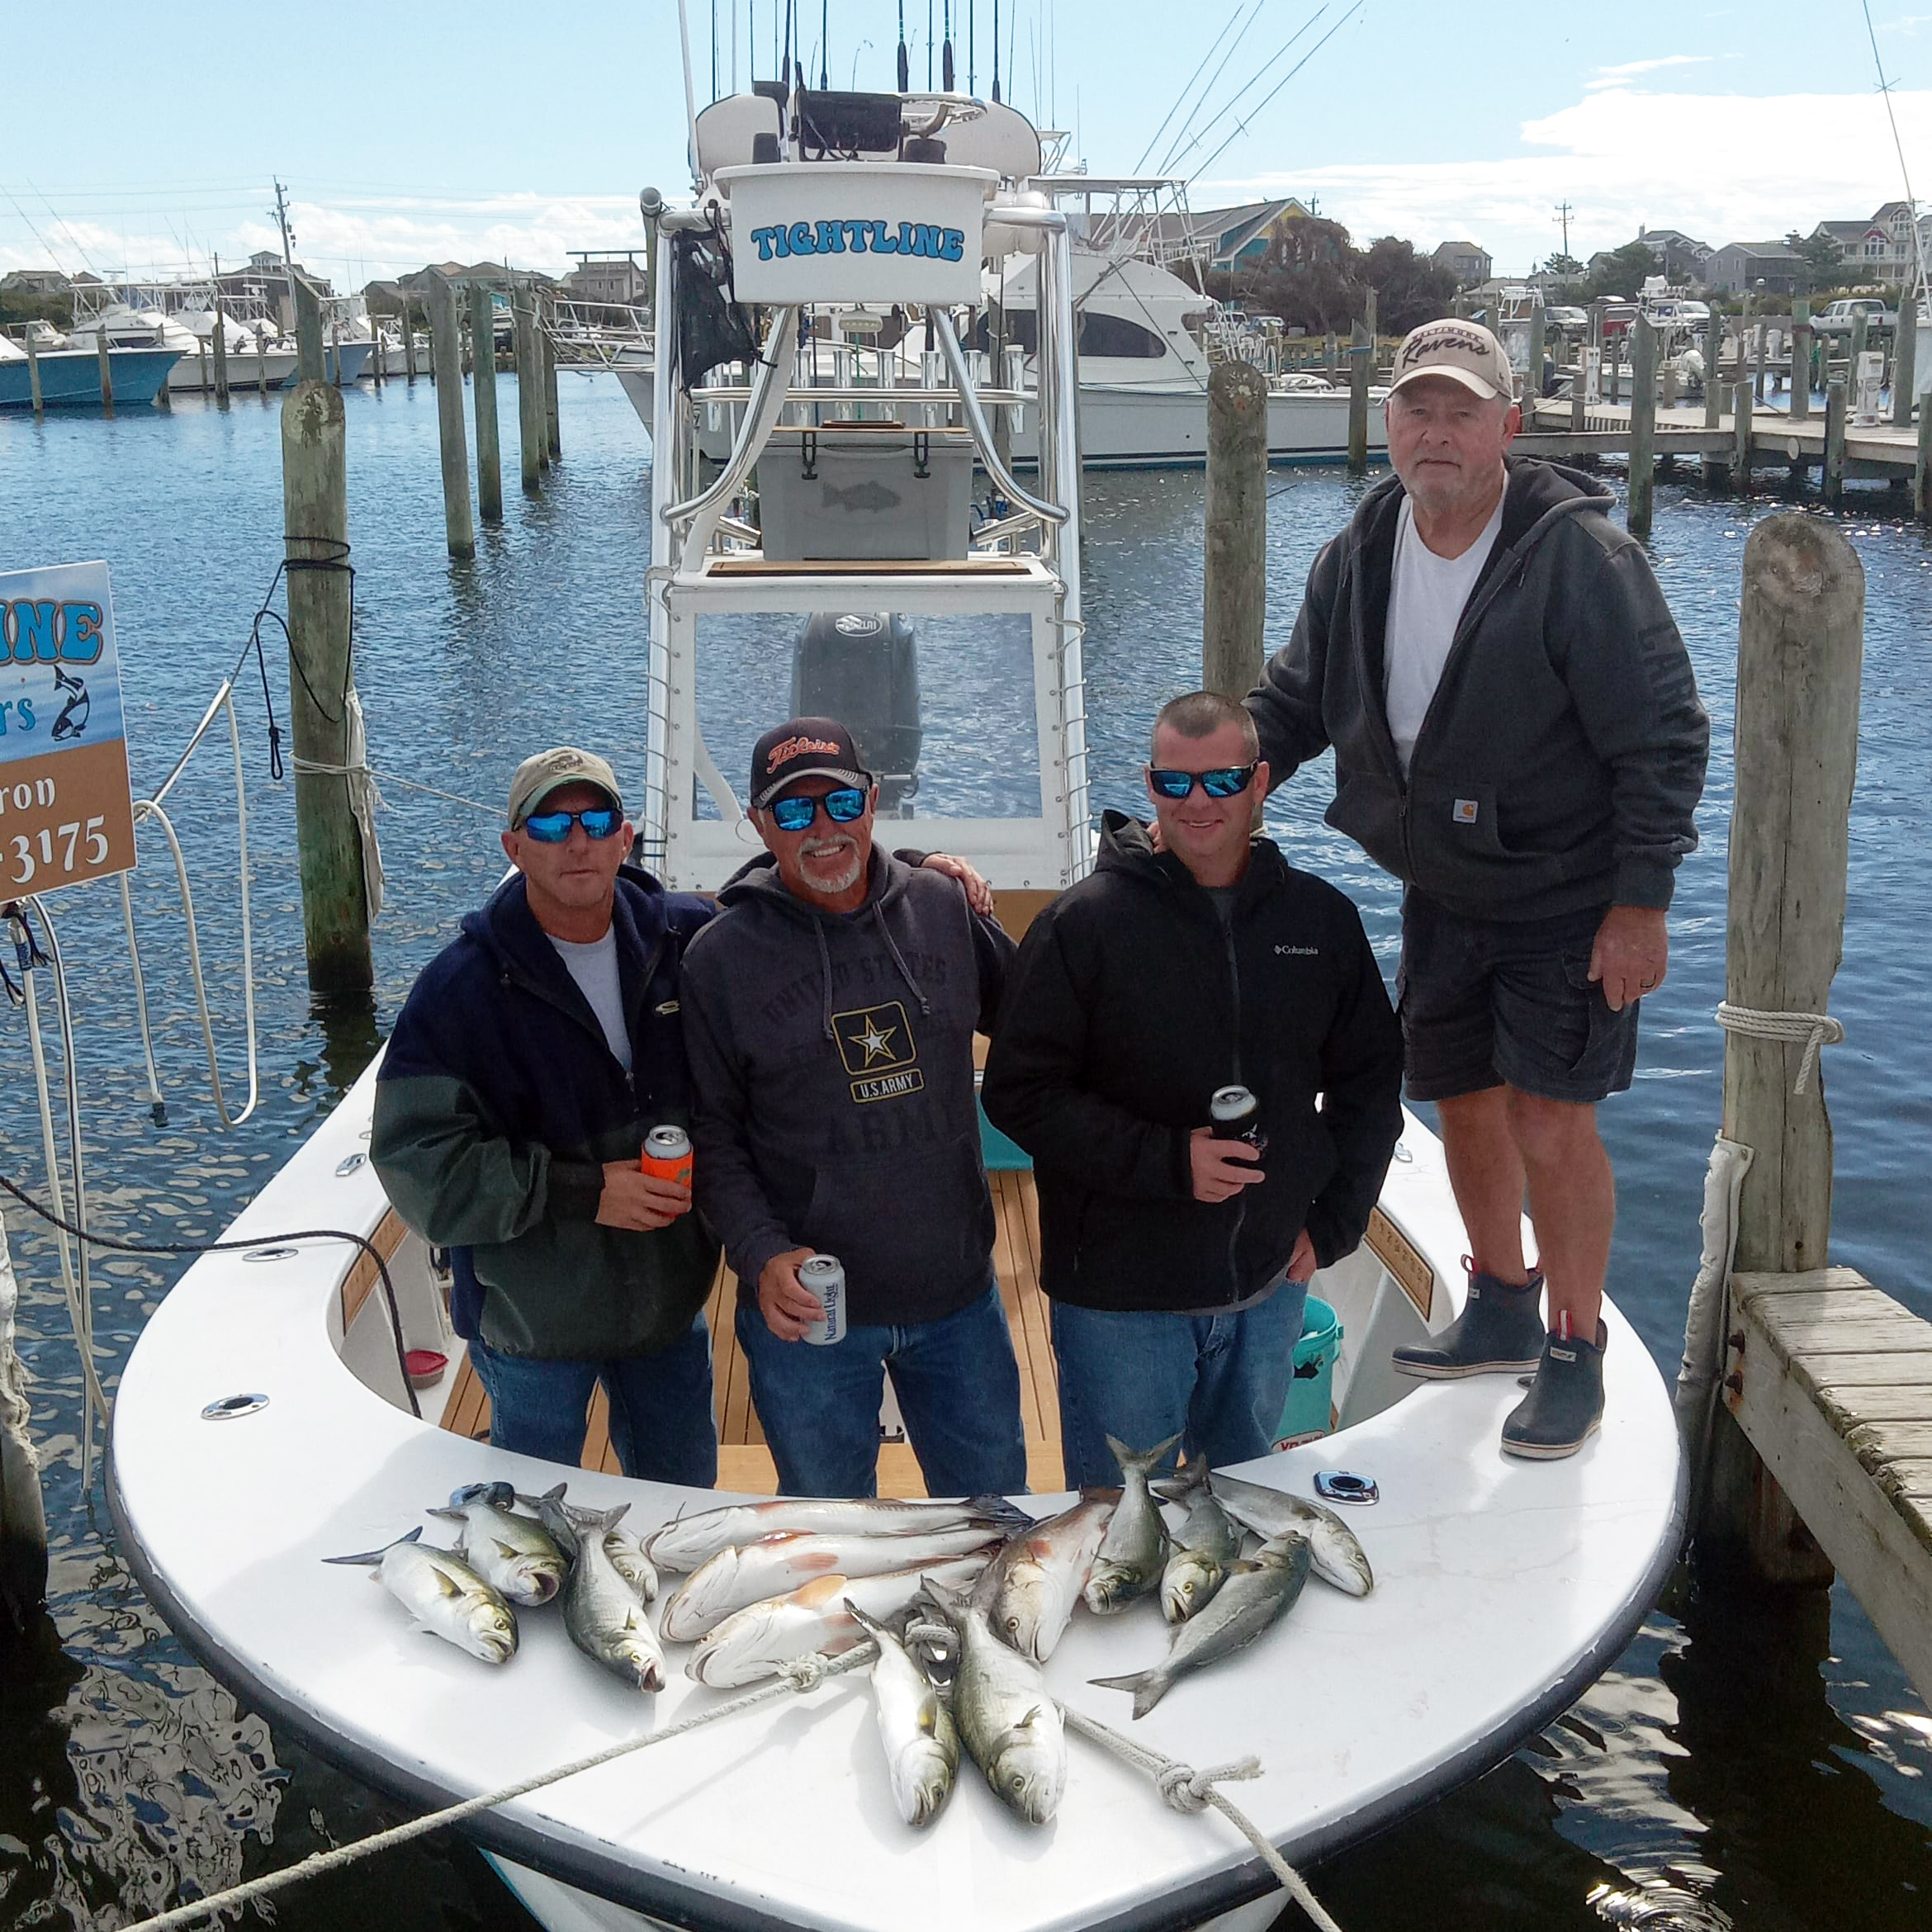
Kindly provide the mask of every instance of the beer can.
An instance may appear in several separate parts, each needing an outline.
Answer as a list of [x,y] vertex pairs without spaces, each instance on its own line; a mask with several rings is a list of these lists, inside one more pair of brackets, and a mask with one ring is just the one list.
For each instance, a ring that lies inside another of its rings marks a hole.
[[802,1263],[798,1271],[801,1285],[820,1299],[826,1310],[824,1319],[808,1324],[801,1339],[814,1346],[828,1346],[841,1341],[846,1333],[845,1269],[837,1257],[826,1254],[815,1254]]
[[641,1171],[658,1178],[679,1182],[687,1186],[691,1185],[694,1160],[692,1143],[684,1128],[668,1124],[652,1128],[646,1135],[640,1161]]
[[1243,1141],[1254,1148],[1257,1155],[1266,1151],[1267,1136],[1261,1125],[1257,1098],[1243,1085],[1230,1085],[1218,1089],[1210,1098],[1211,1132],[1215,1139]]

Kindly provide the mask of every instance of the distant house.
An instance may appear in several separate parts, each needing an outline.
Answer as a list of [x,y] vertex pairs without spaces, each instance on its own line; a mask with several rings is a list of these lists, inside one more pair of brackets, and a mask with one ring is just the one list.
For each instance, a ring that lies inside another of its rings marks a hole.
[[[1171,211],[1157,215],[1148,226],[1148,239],[1158,255],[1165,259],[1186,258],[1198,261],[1208,270],[1228,270],[1243,263],[1257,263],[1267,256],[1271,233],[1280,221],[1305,217],[1309,211],[1291,197],[1216,209]],[[1088,233],[1097,246],[1107,246],[1116,219],[1125,226],[1139,228],[1139,216],[1094,216]]]
[[1703,283],[1709,292],[1729,295],[1747,292],[1791,296],[1809,285],[1809,265],[1802,256],[1780,240],[1730,244],[1713,252],[1704,266]]
[[646,269],[636,258],[636,251],[572,251],[579,265],[564,277],[563,287],[568,294],[582,302],[633,307],[644,302],[647,282]]
[[70,292],[73,284],[64,274],[55,269],[14,270],[0,277],[0,293],[35,296],[59,296]]
[[462,296],[474,285],[500,291],[509,287],[513,280],[531,281],[547,287],[555,286],[552,278],[528,271],[514,271],[500,262],[485,261],[466,266],[453,260],[429,266],[400,278],[399,287],[413,299],[421,301],[430,294],[433,278],[439,277],[449,283],[456,294]]
[[1910,278],[1916,268],[1912,205],[1901,200],[1883,203],[1867,220],[1824,220],[1813,230],[1811,239],[1828,238],[1837,248],[1840,263],[1853,278],[1875,282],[1901,282]]
[[1675,229],[1640,228],[1636,239],[1648,247],[1664,277],[1672,284],[1688,286],[1703,282],[1712,250],[1709,245]]
[[1438,267],[1449,270],[1456,277],[1460,286],[1466,286],[1487,281],[1492,274],[1492,258],[1489,253],[1470,240],[1443,241],[1433,252],[1430,258]]

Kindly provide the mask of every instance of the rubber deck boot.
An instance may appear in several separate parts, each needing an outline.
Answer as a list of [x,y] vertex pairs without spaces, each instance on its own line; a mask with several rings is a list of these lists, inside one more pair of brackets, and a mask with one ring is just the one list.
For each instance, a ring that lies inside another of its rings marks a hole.
[[1445,1380],[1489,1373],[1521,1373],[1539,1367],[1545,1331],[1539,1300],[1544,1278],[1539,1272],[1523,1286],[1511,1286],[1470,1267],[1463,1312],[1439,1334],[1423,1343],[1400,1346],[1392,1351],[1392,1363],[1396,1371],[1418,1379]]
[[1608,1328],[1599,1321],[1596,1343],[1549,1334],[1528,1395],[1505,1420],[1500,1434],[1503,1452],[1520,1457],[1552,1460],[1573,1456],[1599,1427],[1603,1409],[1603,1361]]

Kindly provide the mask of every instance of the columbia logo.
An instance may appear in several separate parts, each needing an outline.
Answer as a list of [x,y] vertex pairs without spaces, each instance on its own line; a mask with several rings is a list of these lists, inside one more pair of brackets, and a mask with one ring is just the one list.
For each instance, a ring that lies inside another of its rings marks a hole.
[[1297,945],[1276,944],[1272,949],[1277,956],[1319,956],[1319,948],[1309,945]]

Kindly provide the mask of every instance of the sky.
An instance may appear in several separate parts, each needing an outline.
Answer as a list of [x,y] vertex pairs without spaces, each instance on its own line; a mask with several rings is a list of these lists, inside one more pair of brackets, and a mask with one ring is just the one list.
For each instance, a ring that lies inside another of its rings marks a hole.
[[[997,3],[1002,97],[1068,135],[1069,159],[1101,174],[1156,170],[1188,176],[1196,208],[1291,193],[1368,239],[1475,239],[1504,273],[1526,272],[1562,245],[1561,206],[1574,256],[1631,240],[1641,225],[1677,227],[1714,246],[1864,215],[1905,192],[1861,0],[1764,0],[1731,8],[1672,0],[1517,10],[1398,0],[951,0],[959,85],[966,85],[969,24],[978,92],[990,92]],[[273,183],[287,187],[298,258],[342,289],[438,260],[492,258],[561,273],[571,251],[639,246],[637,191],[651,183],[675,201],[689,194],[677,0],[577,0],[567,8],[469,0],[317,13],[314,7],[193,12],[99,0],[79,13],[19,7],[7,28],[9,79],[0,119],[0,266],[172,277],[277,245]],[[837,86],[890,88],[902,6],[916,83],[927,70],[926,0],[805,0],[801,51]],[[1870,17],[1914,188],[1932,195],[1932,16],[1901,0],[1871,0]],[[720,92],[774,70],[774,0],[689,0],[697,103],[712,97],[714,21]],[[114,54],[77,63],[76,35]]]

